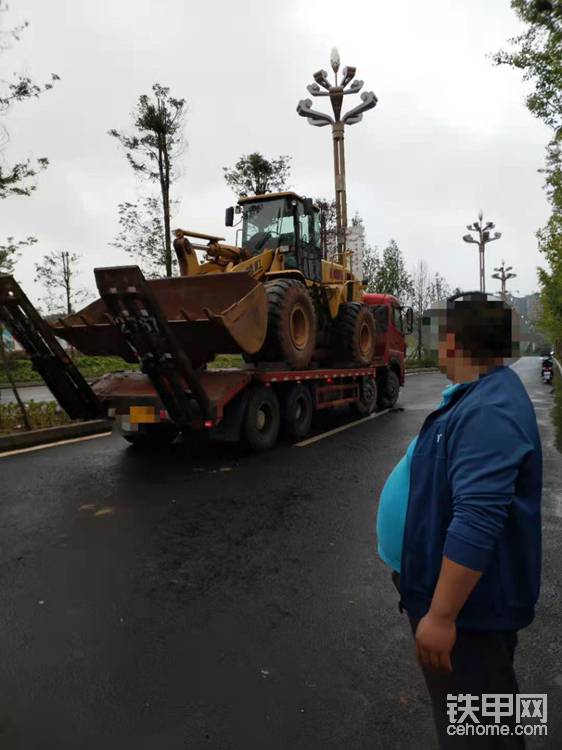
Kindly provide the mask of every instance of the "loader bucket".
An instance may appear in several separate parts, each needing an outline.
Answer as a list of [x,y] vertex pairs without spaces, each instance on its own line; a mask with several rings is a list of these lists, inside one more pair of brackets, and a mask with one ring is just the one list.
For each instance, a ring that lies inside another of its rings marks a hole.
[[[168,322],[176,340],[196,366],[210,360],[218,353],[238,353],[255,354],[263,344],[267,329],[267,300],[264,285],[242,272],[221,273],[188,277],[179,277],[151,280],[144,280],[138,267],[97,268],[95,272],[99,291],[103,295],[117,289],[125,291],[144,285]],[[60,320],[54,326],[56,335],[68,341],[85,354],[100,355],[118,355],[135,362],[135,357],[126,343],[115,321],[109,314],[103,299],[98,299],[77,313]]]

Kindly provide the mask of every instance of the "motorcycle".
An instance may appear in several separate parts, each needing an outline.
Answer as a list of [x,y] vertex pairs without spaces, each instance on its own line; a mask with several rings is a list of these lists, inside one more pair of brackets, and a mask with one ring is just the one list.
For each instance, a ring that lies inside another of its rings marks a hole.
[[553,377],[553,362],[549,359],[545,359],[542,364],[541,371],[542,379],[545,384],[551,384]]

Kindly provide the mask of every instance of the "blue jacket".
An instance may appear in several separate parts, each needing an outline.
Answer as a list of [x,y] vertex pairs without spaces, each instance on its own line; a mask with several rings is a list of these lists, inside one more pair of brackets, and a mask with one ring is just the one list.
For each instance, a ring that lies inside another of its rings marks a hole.
[[520,379],[511,368],[501,366],[482,376],[470,386],[454,394],[448,403],[430,414],[424,422],[412,457],[410,491],[401,562],[401,597],[403,606],[411,614],[420,618],[428,611],[439,574],[443,555],[455,562],[484,573],[457,617],[457,626],[474,629],[520,629],[532,621],[540,583],[541,555],[541,531],[542,451],[534,408]]

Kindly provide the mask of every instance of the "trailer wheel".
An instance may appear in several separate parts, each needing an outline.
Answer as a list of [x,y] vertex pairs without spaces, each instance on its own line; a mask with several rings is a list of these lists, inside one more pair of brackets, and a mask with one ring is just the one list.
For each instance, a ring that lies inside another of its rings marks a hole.
[[253,450],[258,452],[267,450],[274,446],[278,437],[280,426],[280,412],[279,401],[275,392],[270,388],[263,386],[256,386],[250,391],[246,405],[243,426],[243,435],[248,446]]
[[381,409],[389,409],[394,407],[399,398],[400,386],[399,378],[395,371],[389,370],[382,381],[379,385],[379,392],[377,406]]
[[376,333],[374,317],[370,308],[366,305],[355,302],[342,304],[333,329],[333,348],[336,358],[363,367],[369,366],[374,358],[375,350],[375,339]]
[[285,362],[294,369],[303,369],[309,365],[313,355],[316,343],[316,316],[312,300],[303,283],[295,279],[275,279],[265,283],[268,305],[268,328],[264,346],[252,359],[262,361]]
[[161,424],[154,424],[140,425],[138,431],[133,431],[121,430],[122,437],[132,445],[139,448],[162,448],[171,444],[179,434],[177,427],[174,424],[165,423]]
[[292,440],[299,440],[305,437],[310,430],[313,416],[313,405],[312,396],[309,388],[301,384],[297,384],[291,388],[286,397],[283,404],[283,414],[282,412],[284,430],[285,434]]
[[377,403],[377,387],[375,378],[371,376],[366,376],[361,379],[360,388],[360,397],[358,401],[353,404],[355,410],[361,417],[368,416],[375,411]]

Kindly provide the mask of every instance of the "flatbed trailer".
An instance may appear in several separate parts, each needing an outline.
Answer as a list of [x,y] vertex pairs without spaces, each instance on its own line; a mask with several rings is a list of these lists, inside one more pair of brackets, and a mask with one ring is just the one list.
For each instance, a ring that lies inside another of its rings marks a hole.
[[[377,385],[386,369],[385,361],[381,360],[366,368],[324,368],[300,371],[281,369],[264,369],[249,366],[237,369],[209,369],[198,374],[198,383],[205,393],[212,418],[201,412],[193,416],[189,425],[184,425],[181,430],[185,434],[205,433],[205,437],[236,442],[243,441],[256,451],[272,448],[281,433],[292,440],[302,439],[309,433],[315,413],[336,407],[351,406],[363,417],[371,413],[377,408]],[[105,376],[93,385],[93,389],[108,416],[114,419],[125,439],[134,444],[166,443],[174,439],[180,429],[170,416],[149,378],[141,372],[128,371]]]

